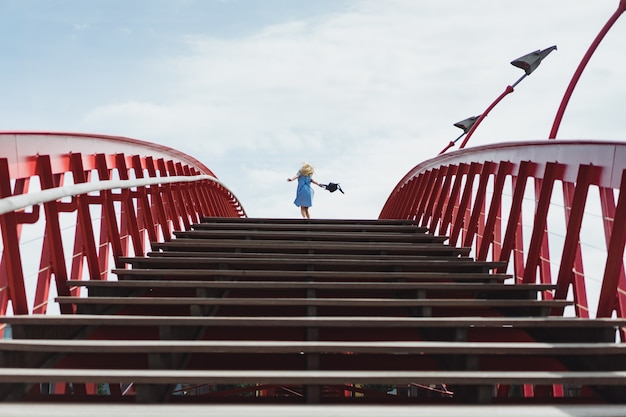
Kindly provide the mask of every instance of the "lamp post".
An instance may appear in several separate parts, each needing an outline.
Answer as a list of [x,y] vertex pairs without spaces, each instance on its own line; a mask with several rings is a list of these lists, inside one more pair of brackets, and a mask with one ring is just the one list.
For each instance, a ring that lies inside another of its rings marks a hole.
[[[558,48],[556,46],[552,46],[543,50],[538,50],[527,54],[511,62],[512,65],[524,70],[524,75],[511,85],[507,86],[505,90],[481,115],[468,118],[454,125],[465,130],[461,135],[447,145],[439,154],[442,154],[450,148],[464,135],[467,135],[459,148],[464,148],[477,127],[493,108],[507,95],[513,92],[515,87],[525,78],[533,72],[547,55]],[[626,0],[621,1],[626,3]]]
[[626,11],[626,0],[620,0],[618,8],[603,27],[587,51],[574,74],[567,88],[556,115],[549,137],[549,139],[555,139],[563,117],[566,108],[574,89],[588,62],[602,40],[624,11]]
[[449,143],[439,154],[440,155],[446,152],[450,148],[454,146],[458,140],[459,140],[466,134],[467,134],[476,121],[480,116],[473,116],[458,122],[454,124],[454,126],[462,129],[464,131],[457,138]]
[[538,50],[525,55],[511,62],[512,65],[524,70],[524,75],[511,85],[507,86],[505,90],[481,115],[472,127],[461,144],[459,148],[464,148],[477,127],[493,108],[507,95],[513,92],[515,87],[525,78],[531,74],[540,64],[543,59],[550,53],[558,48],[556,46],[552,46],[543,50]]

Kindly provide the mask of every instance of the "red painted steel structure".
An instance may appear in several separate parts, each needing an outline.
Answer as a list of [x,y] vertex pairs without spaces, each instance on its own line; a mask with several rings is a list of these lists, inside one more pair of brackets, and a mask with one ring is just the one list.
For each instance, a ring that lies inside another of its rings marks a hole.
[[618,7],[598,34],[588,49],[578,66],[567,88],[556,115],[549,135],[549,139],[555,139],[557,135],[561,122],[570,99],[577,84],[585,68],[601,42],[619,18],[626,10],[626,0],[620,0]]
[[[570,293],[576,303],[575,316],[590,317],[588,282],[583,267],[585,245],[605,246],[605,260],[594,264],[593,273],[602,277],[595,315],[599,317],[626,317],[626,281],[624,271],[624,248],[626,240],[626,143],[598,141],[547,141],[505,143],[460,150],[425,161],[414,167],[397,185],[390,195],[380,214],[381,219],[415,219],[420,225],[428,227],[431,232],[449,236],[451,245],[471,246],[476,259],[508,261],[510,271],[519,283],[556,283],[558,288],[554,293],[544,292],[544,298],[566,299]],[[591,215],[585,209],[594,205],[600,208],[602,229],[594,230],[591,243],[581,238],[582,222]],[[563,224],[562,245],[556,248],[549,243],[556,223]],[[529,199],[533,204],[532,214],[525,213],[523,206]],[[554,197],[556,185],[561,185],[562,195]],[[563,199],[556,211],[554,199]],[[552,220],[556,212],[560,222]],[[530,229],[530,235],[524,236],[525,229]],[[560,316],[564,311],[553,311]]]
[[[624,271],[624,247],[626,240],[626,181],[626,143],[587,141],[547,141],[506,143],[460,150],[425,161],[408,172],[391,193],[380,215],[380,219],[414,219],[433,233],[450,236],[450,244],[472,247],[476,259],[508,261],[516,283],[557,283],[556,291],[544,291],[543,298],[574,298],[576,305],[575,316],[626,317],[626,279]],[[214,179],[211,171],[193,158],[169,148],[125,138],[78,134],[0,133],[0,198],[27,194],[38,180],[40,189],[60,188],[70,182],[77,184],[115,179],[164,178],[161,184],[79,194],[69,199],[48,201],[32,208],[0,214],[3,248],[0,270],[0,314],[5,314],[10,301],[14,314],[45,314],[53,277],[58,295],[75,294],[78,290],[67,285],[69,279],[107,279],[109,260],[131,255],[144,255],[147,241],[170,240],[172,230],[186,229],[203,216],[244,217],[246,213],[231,192]],[[588,205],[599,206],[604,233],[596,231],[597,243],[605,245],[607,255],[602,264],[602,283],[595,312],[590,310],[588,283],[582,263],[586,240],[580,240]],[[29,308],[20,242],[24,226],[44,220],[45,232],[39,263],[33,307]],[[562,206],[557,209],[564,225],[564,241],[558,251],[550,242],[549,235],[555,228],[552,218],[558,185],[562,192]],[[76,227],[71,239],[64,239],[61,218],[65,215],[73,216]],[[203,177],[200,181],[165,184],[165,177]],[[528,217],[523,205],[530,200],[533,206],[532,215]],[[554,387],[554,396],[562,396],[562,389]],[[94,220],[94,208],[102,217]],[[64,247],[73,250],[67,257]],[[563,315],[562,309],[551,314]],[[553,260],[559,265],[554,271]]]
[[[196,159],[169,147],[128,138],[102,135],[63,133],[0,132],[0,198],[12,197],[74,184],[95,183],[99,181],[164,178],[161,184],[127,187],[115,191],[107,189],[46,202],[0,215],[0,227],[2,234],[2,255],[0,267],[0,315],[6,315],[10,301],[13,314],[46,314],[53,276],[58,295],[71,295],[79,290],[66,285],[68,279],[107,279],[110,262],[129,255],[144,256],[149,241],[170,240],[174,230],[188,229],[192,223],[205,216],[230,217],[246,217],[245,212],[236,197],[216,179],[210,169]],[[43,223],[43,243],[37,255],[21,253],[20,244],[24,225]],[[23,262],[39,261],[32,308],[29,307]],[[72,215],[73,234],[68,241],[61,218]],[[199,180],[168,183],[165,178],[198,176]],[[73,245],[73,251],[67,257],[65,251]],[[61,309],[62,314],[73,312]]]

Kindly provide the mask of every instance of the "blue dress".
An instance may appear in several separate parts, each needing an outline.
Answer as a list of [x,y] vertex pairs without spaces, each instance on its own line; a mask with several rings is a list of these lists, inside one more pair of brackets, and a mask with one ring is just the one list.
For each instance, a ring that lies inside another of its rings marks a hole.
[[294,204],[299,207],[311,207],[314,192],[311,186],[311,176],[307,176],[300,175],[298,178],[298,184],[296,196]]

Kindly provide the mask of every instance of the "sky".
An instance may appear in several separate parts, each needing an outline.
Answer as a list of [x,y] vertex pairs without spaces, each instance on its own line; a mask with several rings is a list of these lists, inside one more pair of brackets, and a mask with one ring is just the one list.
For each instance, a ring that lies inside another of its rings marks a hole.
[[[238,197],[249,217],[300,217],[299,209],[293,204],[296,184],[287,182],[305,160],[314,166],[317,182],[339,182],[345,194],[317,189],[311,211],[313,218],[377,218],[394,185],[415,165],[436,155],[463,132],[452,124],[481,113],[509,86],[524,74],[509,62],[532,51],[557,46],[536,71],[520,83],[483,121],[466,146],[523,140],[547,140],[557,110],[569,82],[586,50],[617,8],[619,0],[261,0],[0,0],[0,130],[81,132],[124,136],[169,146],[189,154],[208,166]],[[626,16],[611,29],[590,61],[569,103],[557,139],[624,140],[623,113],[626,108]]]

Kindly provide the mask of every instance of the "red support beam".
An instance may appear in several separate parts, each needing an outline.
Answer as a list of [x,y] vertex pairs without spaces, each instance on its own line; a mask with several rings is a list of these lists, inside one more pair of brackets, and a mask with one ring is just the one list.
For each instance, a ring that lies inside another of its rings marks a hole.
[[[135,203],[134,192],[128,188],[121,191],[121,201],[122,207],[120,224],[122,241],[124,242],[123,251],[128,255],[130,245],[128,241],[130,238],[135,256],[143,256],[145,252],[145,241],[144,236],[139,229]],[[129,180],[130,178],[125,155],[123,154],[116,154],[116,164],[120,180]]]
[[427,227],[432,224],[432,219],[434,215],[433,211],[435,204],[439,199],[441,195],[442,189],[441,187],[444,177],[446,177],[448,167],[442,167],[434,172],[433,173],[435,176],[434,186],[428,200],[427,206],[426,206],[422,220],[422,223]]
[[[513,185],[513,192],[511,205],[504,237],[502,244],[502,249],[498,260],[509,260],[514,249],[520,247],[515,240],[521,238],[521,229],[519,227],[522,210],[522,206],[528,178],[533,175],[537,166],[529,162],[521,161],[517,174],[514,178]],[[499,270],[500,273],[504,273],[504,270]]]
[[[160,187],[162,190],[162,197],[164,197],[166,210],[169,214],[168,218],[172,220],[173,228],[174,230],[178,231],[182,230],[181,225],[181,217],[183,217],[179,207],[176,194],[173,191],[173,185],[169,184],[164,184]],[[164,159],[157,159],[156,162],[160,177],[169,177]]]
[[[512,174],[512,164],[508,162],[503,162],[499,164],[496,176],[495,175],[493,194],[490,204],[489,211],[487,215],[484,230],[484,235],[479,248],[477,259],[486,261],[490,246],[493,252],[495,250],[496,240],[496,236],[499,240],[501,237],[496,232],[497,221],[500,214],[502,199],[501,197],[503,192],[506,178]],[[492,255],[493,260],[497,258]]]
[[[605,235],[605,240],[607,249],[611,246],[611,239],[616,213],[616,204],[613,189],[605,187],[600,187],[600,198],[602,210]],[[624,264],[619,265],[619,260],[616,268],[620,271],[615,275],[620,275],[616,278],[618,281],[616,300],[617,307],[616,308],[619,317],[624,317],[626,313],[626,276]],[[621,337],[622,341],[626,341],[626,329],[620,329]],[[597,315],[600,313],[600,305],[598,307]],[[605,311],[603,314],[607,314]]]
[[[567,228],[557,280],[557,287],[555,294],[555,299],[563,299],[567,296],[567,292],[570,285],[574,284],[574,276],[573,272],[577,253],[581,227],[590,184],[597,184],[600,172],[600,168],[588,165],[580,165],[573,198],[573,204],[567,224]],[[578,291],[585,290],[579,287]],[[556,309],[555,314],[561,311]],[[583,294],[577,294],[580,298]]]
[[[90,279],[97,280],[101,279],[94,233],[93,228],[89,202],[89,195],[83,194],[76,197],[78,206],[77,213],[77,229],[76,236],[81,238],[76,241],[80,244],[75,249],[74,256],[74,260],[81,265],[76,274],[72,273],[71,278],[75,280],[82,278],[82,269],[83,257],[86,261],[89,272]],[[70,165],[75,184],[80,184],[87,183],[89,179],[83,167],[82,155],[74,153],[70,155]]]
[[449,198],[449,194],[450,188],[452,184],[452,180],[457,172],[457,166],[446,166],[446,171],[445,180],[442,186],[441,190],[433,215],[429,228],[431,233],[435,233]]
[[421,189],[421,194],[420,199],[416,201],[411,205],[416,207],[414,214],[415,215],[415,219],[419,221],[420,226],[427,226],[427,220],[423,217],[425,209],[427,205],[433,191],[435,179],[438,170],[430,170],[425,176],[422,180],[423,186]]
[[619,195],[609,242],[607,250],[608,253],[606,263],[598,305],[597,317],[610,317],[612,313],[617,307],[617,290],[623,277],[624,259],[624,253],[626,241],[626,190],[626,169],[621,174],[621,191]]
[[537,271],[540,261],[541,248],[546,236],[547,218],[555,182],[563,177],[564,165],[553,163],[547,163],[542,179],[539,184],[539,192],[534,217],[533,228],[527,255],[526,264],[524,268],[523,283],[535,283]]
[[478,188],[474,202],[470,219],[467,228],[467,232],[462,246],[471,247],[475,237],[479,229],[479,222],[483,214],[484,216],[484,207],[487,191],[487,186],[490,178],[495,172],[496,168],[496,164],[491,162],[485,162],[482,167],[481,173],[480,171]]
[[[147,233],[149,241],[157,241],[157,233],[155,221],[154,221],[148,198],[146,186],[137,187],[136,195],[137,197],[137,217],[141,231],[143,237],[144,231]],[[133,155],[131,158],[131,165],[135,178],[141,179],[144,178],[144,173],[141,162],[141,158],[137,155]]]
[[[584,271],[580,239],[578,239],[574,263],[572,270],[573,278],[573,291],[575,306],[576,316],[586,318],[590,317],[586,286],[584,278]],[[575,185],[569,182],[564,184],[564,205],[566,224],[569,224],[572,208],[573,207],[578,204],[575,199]]]
[[472,163],[469,167],[467,175],[465,177],[465,182],[462,195],[459,204],[455,219],[453,223],[452,231],[450,235],[450,244],[456,245],[461,231],[465,227],[467,227],[467,215],[471,209],[470,203],[473,192],[473,186],[476,176],[482,168],[482,165],[477,163]]
[[407,184],[404,188],[404,195],[411,197],[397,201],[403,203],[398,209],[400,213],[406,213],[399,218],[408,219],[415,219],[417,206],[416,205],[418,200],[417,196],[419,193],[420,187],[425,184],[424,182],[416,179]]
[[[54,201],[43,203],[46,220],[45,223],[45,229],[48,245],[44,250],[49,250],[51,272],[54,276],[58,296],[69,296],[70,292],[67,284],[68,276],[63,250],[63,244],[60,224],[59,220],[60,208],[61,203]],[[55,179],[52,169],[50,157],[46,155],[39,155],[37,158],[37,170],[40,180],[42,190],[51,189],[61,185]],[[70,314],[74,312],[74,308],[68,304],[61,304],[60,311],[64,314]],[[47,292],[42,295],[42,301],[47,299]],[[45,284],[39,281],[38,286]]]
[[[165,197],[161,195],[161,186],[153,185],[150,188],[150,201],[153,213],[153,217],[157,218],[165,241],[169,241],[172,239],[171,230],[165,208]],[[146,169],[150,178],[154,178],[157,177],[156,169],[157,165],[155,161],[150,157],[146,157]]]
[[[18,223],[18,214],[14,212],[10,212],[0,216],[0,227],[4,244],[2,254],[2,268],[0,271],[0,285],[9,291],[2,291],[2,314],[4,314],[9,300],[11,301],[15,314],[28,314],[28,306],[22,266],[22,262],[19,245],[15,243],[19,242]],[[0,157],[0,198],[8,197],[12,195],[7,159]]]
[[445,214],[444,214],[440,229],[440,234],[447,233],[449,227],[452,222],[453,217],[456,210],[456,205],[458,201],[464,175],[469,171],[469,166],[465,164],[460,164],[456,171],[454,183],[449,197],[447,202]]
[[[189,230],[191,225],[190,221],[190,217],[188,209],[188,205],[183,191],[183,184],[174,184],[170,185],[175,202],[176,215],[180,217],[183,223],[184,230]],[[163,163],[168,176],[177,176],[178,174],[176,168],[172,160],[166,162],[162,160],[159,160],[159,163]]]

